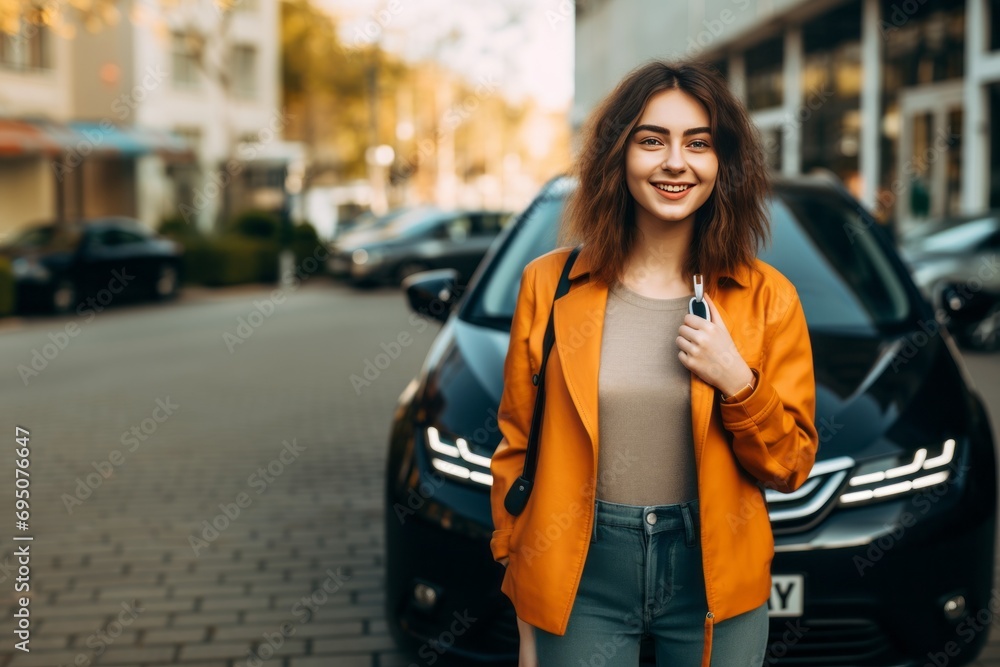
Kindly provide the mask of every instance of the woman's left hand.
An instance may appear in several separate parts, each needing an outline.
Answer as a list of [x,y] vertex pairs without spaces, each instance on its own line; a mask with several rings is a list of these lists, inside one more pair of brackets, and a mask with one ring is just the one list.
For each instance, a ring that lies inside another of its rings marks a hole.
[[753,380],[753,373],[738,351],[721,317],[709,296],[705,294],[703,298],[711,313],[711,322],[701,317],[689,313],[685,315],[676,342],[679,349],[678,356],[682,364],[706,382],[716,387],[726,396],[731,396]]

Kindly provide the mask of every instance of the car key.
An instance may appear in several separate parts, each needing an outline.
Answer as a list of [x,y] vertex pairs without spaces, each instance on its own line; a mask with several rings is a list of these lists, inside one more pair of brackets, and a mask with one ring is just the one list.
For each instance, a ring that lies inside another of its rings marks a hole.
[[694,282],[695,296],[691,297],[688,306],[689,313],[696,315],[705,319],[711,321],[710,310],[707,303],[703,301],[703,279],[702,274],[695,274],[693,278]]

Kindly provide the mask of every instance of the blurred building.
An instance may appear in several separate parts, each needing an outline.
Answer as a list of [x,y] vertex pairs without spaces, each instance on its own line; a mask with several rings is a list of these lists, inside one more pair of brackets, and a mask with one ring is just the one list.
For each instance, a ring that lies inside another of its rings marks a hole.
[[541,184],[567,167],[569,159],[569,133],[566,110],[547,111],[529,98],[516,103],[506,99],[496,77],[485,74],[472,81],[435,60],[408,62],[390,52],[335,50],[330,59],[341,73],[358,67],[357,80],[364,82],[360,95],[347,95],[334,85],[316,86],[305,94],[285,88],[285,105],[292,117],[285,137],[303,142],[307,147],[307,185],[294,214],[310,221],[324,234],[330,234],[338,219],[351,217],[360,207],[377,211],[404,205],[433,204],[450,207],[519,209],[528,203]]
[[278,209],[283,205],[285,167],[292,154],[281,140],[287,120],[281,112],[278,0],[238,0],[228,12],[210,0],[191,3],[144,2],[130,5],[132,13],[104,21],[81,17],[68,25],[49,27],[24,22],[20,33],[0,36],[0,236],[34,219],[69,219],[114,214],[134,216],[155,227],[165,218],[181,216],[207,231],[239,205]]
[[652,57],[709,59],[720,69],[751,112],[764,137],[771,166],[779,173],[792,175],[814,171],[831,171],[883,221],[891,219],[902,234],[930,219],[1000,206],[1000,145],[989,121],[1000,116],[1000,0],[695,0],[665,4],[644,0],[588,0],[576,3],[576,97],[571,121],[577,130],[587,114],[627,71]]

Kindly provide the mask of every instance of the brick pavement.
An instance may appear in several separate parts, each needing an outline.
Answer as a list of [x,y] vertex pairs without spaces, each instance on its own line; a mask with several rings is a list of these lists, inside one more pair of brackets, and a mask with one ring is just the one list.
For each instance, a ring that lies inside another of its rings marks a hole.
[[[270,293],[270,289],[196,291],[171,306],[133,305],[111,308],[87,324],[82,318],[24,318],[0,336],[0,357],[11,360],[0,396],[16,423],[32,430],[32,635],[30,655],[12,649],[13,639],[0,646],[0,667],[79,665],[167,665],[233,667],[240,665],[378,667],[409,665],[388,636],[383,611],[382,477],[389,424],[397,396],[421,364],[438,325],[417,332],[398,290],[355,292],[315,278],[292,293],[231,354],[222,339]],[[405,329],[416,341],[359,397],[348,380],[379,347]],[[25,387],[12,371],[72,320],[82,331]],[[178,407],[149,434],[142,431],[160,400],[168,398]],[[120,437],[135,425],[145,437],[130,451]],[[0,582],[0,599],[7,610],[14,602],[11,584]],[[121,451],[120,466],[108,462],[114,449]]]

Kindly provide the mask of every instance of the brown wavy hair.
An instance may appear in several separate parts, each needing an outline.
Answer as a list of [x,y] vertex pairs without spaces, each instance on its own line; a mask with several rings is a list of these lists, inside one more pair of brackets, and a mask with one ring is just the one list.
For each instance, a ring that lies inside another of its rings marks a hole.
[[707,62],[653,60],[631,71],[590,115],[583,129],[581,151],[570,173],[578,178],[578,185],[569,198],[559,233],[559,245],[591,245],[591,278],[609,284],[622,278],[629,253],[636,238],[635,203],[626,183],[625,164],[627,142],[650,97],[663,90],[679,89],[699,100],[707,112],[720,169],[712,194],[696,212],[691,246],[683,266],[688,278],[702,272],[706,286],[714,284],[720,275],[742,265],[752,267],[761,241],[770,242],[770,227],[765,205],[771,185],[761,136],[742,103],[734,96],[722,75]]

